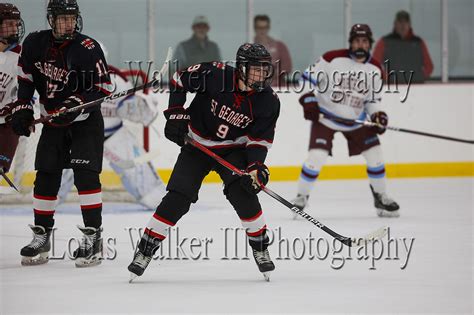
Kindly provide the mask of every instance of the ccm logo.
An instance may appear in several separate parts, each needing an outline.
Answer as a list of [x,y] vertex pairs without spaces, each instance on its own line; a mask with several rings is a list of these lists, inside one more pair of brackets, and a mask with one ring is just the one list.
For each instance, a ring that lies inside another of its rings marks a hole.
[[190,118],[190,116],[189,115],[181,114],[172,114],[171,116],[170,114],[170,119],[182,120],[183,119],[189,120]]
[[89,160],[75,159],[71,159],[71,164],[89,164],[90,162]]

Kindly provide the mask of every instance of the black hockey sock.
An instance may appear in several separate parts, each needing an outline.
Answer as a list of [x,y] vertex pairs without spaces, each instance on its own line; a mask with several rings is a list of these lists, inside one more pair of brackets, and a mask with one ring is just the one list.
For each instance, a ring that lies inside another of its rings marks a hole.
[[99,178],[99,173],[87,170],[74,169],[74,179],[75,185],[78,191],[80,202],[84,225],[88,227],[100,228],[102,224],[102,214],[101,216],[102,209],[101,186]]
[[34,187],[33,203],[35,224],[50,229],[54,226],[54,216],[57,199],[57,195],[60,185],[62,172],[55,172],[51,173],[42,171],[37,171]]

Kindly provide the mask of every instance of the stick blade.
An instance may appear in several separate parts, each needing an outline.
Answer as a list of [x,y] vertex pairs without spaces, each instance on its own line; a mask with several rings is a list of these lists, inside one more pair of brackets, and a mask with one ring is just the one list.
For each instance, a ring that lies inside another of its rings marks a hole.
[[386,235],[387,235],[389,227],[385,226],[378,229],[364,236],[360,237],[355,237],[351,239],[351,246],[354,247],[358,247],[366,245],[369,242],[374,240],[378,240],[382,238]]

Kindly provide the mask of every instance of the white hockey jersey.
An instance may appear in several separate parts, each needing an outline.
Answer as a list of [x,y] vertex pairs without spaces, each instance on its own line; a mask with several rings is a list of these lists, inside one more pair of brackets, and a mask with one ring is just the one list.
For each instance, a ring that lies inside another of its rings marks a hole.
[[[16,101],[17,97],[18,81],[17,82],[18,68],[18,63],[19,55],[21,51],[21,45],[15,45],[0,53],[0,112],[7,105],[15,101]],[[5,115],[0,115],[0,124],[5,123]]]
[[[320,108],[320,112],[327,116],[330,116],[353,120],[358,119],[362,120],[380,110],[381,92],[383,82],[381,68],[379,63],[370,57],[366,63],[359,63],[350,56],[349,49],[342,49],[327,52],[321,57],[303,73],[301,81],[301,89],[303,93],[314,92]],[[362,127],[359,125],[350,125],[338,123],[326,118],[321,118],[320,122],[329,128],[341,131],[350,131]]]

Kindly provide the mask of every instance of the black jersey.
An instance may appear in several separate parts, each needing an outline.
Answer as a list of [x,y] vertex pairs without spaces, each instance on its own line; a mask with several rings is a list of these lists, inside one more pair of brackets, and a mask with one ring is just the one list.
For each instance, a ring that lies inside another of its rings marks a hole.
[[184,106],[187,92],[197,93],[187,110],[191,119],[189,126],[189,136],[203,145],[212,149],[222,149],[236,147],[246,147],[248,162],[264,162],[268,151],[273,142],[276,123],[279,115],[280,107],[279,99],[271,87],[267,87],[263,91],[258,93],[253,90],[246,92],[240,91],[238,87],[237,69],[219,62],[196,64],[183,71],[175,73],[171,81],[169,107]]
[[[35,89],[40,97],[41,111],[42,115],[53,112],[61,107],[62,103],[69,97],[74,96],[83,103],[89,102],[108,95],[113,91],[108,72],[108,67],[102,50],[97,42],[88,36],[78,33],[74,39],[59,43],[55,41],[51,30],[30,33],[23,43],[23,48],[19,60],[19,71],[18,80],[19,84],[18,97],[19,102],[26,102],[32,99]],[[85,113],[100,109],[100,105],[86,109]]]

